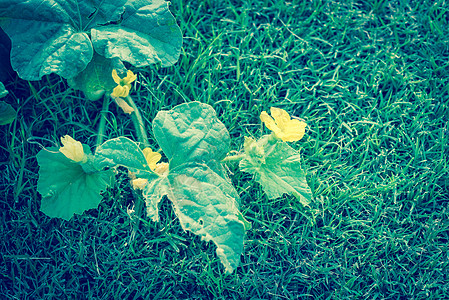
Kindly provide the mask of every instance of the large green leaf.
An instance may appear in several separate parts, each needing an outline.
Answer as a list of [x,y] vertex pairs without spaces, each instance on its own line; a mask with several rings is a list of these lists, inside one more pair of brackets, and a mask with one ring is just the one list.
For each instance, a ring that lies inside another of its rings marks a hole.
[[[57,217],[68,220],[75,214],[80,214],[89,209],[96,208],[102,199],[101,191],[104,191],[111,182],[114,174],[112,170],[93,172],[86,172],[83,168],[81,164],[73,162],[61,153],[58,148],[53,147],[42,150],[38,153],[37,158],[40,168],[37,189],[42,196],[41,211],[51,217]],[[84,145],[85,153],[89,151],[88,147]],[[88,155],[90,161],[93,155]]]
[[187,161],[207,162],[215,160],[219,161],[224,158],[229,150],[230,140],[230,136],[224,124],[219,121],[213,108],[209,105],[198,102],[191,102],[179,105],[169,111],[159,111],[153,122],[153,133],[164,153],[170,161],[170,168],[174,168],[179,165]]
[[179,56],[182,40],[181,32],[168,8],[168,2],[161,0],[144,1],[140,0],[61,0],[57,1],[41,0],[1,0],[0,5],[0,25],[13,41],[13,45],[11,53],[11,62],[13,69],[17,71],[20,77],[27,80],[38,80],[45,74],[56,73],[66,78],[72,78],[85,68],[92,58],[94,48],[101,55],[107,58],[117,57],[137,66],[142,66],[159,62],[164,66],[169,66],[176,62]]
[[295,195],[303,205],[308,205],[312,199],[312,193],[307,183],[304,171],[301,168],[299,152],[292,148],[286,143],[276,139],[271,135],[267,135],[256,141],[251,138],[245,137],[245,142],[244,147],[245,153],[245,157],[241,160],[239,165],[241,170],[254,175],[255,179],[261,184],[265,192],[270,199],[281,197],[284,193]]
[[211,106],[197,102],[193,102],[177,106],[170,111],[159,112],[153,122],[154,135],[170,162],[169,173],[149,182],[142,193],[146,199],[148,215],[154,220],[158,221],[158,203],[165,194],[172,202],[183,229],[188,230],[206,240],[215,243],[217,247],[216,251],[227,272],[232,272],[238,265],[242,251],[245,232],[250,226],[238,210],[239,196],[226,174],[219,161],[224,157],[229,150],[229,134],[224,126],[218,119],[215,111]]

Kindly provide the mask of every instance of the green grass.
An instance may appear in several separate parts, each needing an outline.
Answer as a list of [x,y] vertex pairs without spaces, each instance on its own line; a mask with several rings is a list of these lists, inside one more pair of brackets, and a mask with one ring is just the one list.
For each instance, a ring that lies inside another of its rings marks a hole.
[[[276,105],[307,121],[308,126],[304,139],[292,145],[300,150],[315,201],[310,208],[304,208],[290,195],[270,201],[249,175],[239,172],[236,165],[229,165],[232,179],[241,197],[241,210],[254,227],[248,232],[240,267],[232,275],[226,275],[215,253],[215,247],[183,231],[167,200],[162,201],[159,224],[132,214],[133,196],[125,175],[118,176],[116,186],[106,192],[100,207],[66,221],[51,219],[40,212],[40,196],[35,190],[38,169],[35,157],[41,146],[49,147],[66,133],[94,147],[101,102],[89,102],[56,76],[49,76],[38,82],[26,83],[14,77],[4,84],[12,95],[7,99],[20,113],[13,125],[0,127],[0,213],[0,293],[2,299],[70,299],[74,298],[119,299],[449,299],[449,131],[449,9],[445,1],[275,1],[189,1],[173,0],[171,8],[184,35],[184,47],[178,64],[165,70],[155,67],[138,70],[138,81],[132,94],[149,126],[157,112],[194,99],[212,105],[233,138],[233,149],[240,150],[244,135],[260,136],[260,112]],[[106,133],[110,138],[122,135],[135,138],[131,120],[112,105]]]

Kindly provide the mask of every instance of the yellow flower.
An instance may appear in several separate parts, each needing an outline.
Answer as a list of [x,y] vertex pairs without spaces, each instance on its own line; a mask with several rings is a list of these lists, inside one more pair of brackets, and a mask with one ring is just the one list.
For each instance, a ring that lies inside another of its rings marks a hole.
[[145,157],[148,165],[149,165],[150,169],[154,171],[155,170],[157,166],[157,162],[161,159],[161,154],[157,152],[153,152],[151,148],[144,148],[143,151]]
[[264,110],[260,116],[261,121],[264,122],[267,128],[274,132],[275,135],[282,140],[288,142],[298,141],[304,136],[305,132],[306,123],[295,119],[291,119],[289,114],[284,110],[276,107],[272,107],[270,111],[273,118],[268,115]]
[[61,143],[64,145],[58,150],[62,153],[68,158],[76,162],[86,162],[87,158],[84,152],[82,144],[78,141],[74,140],[73,138],[68,135],[63,136],[65,137],[61,137]]
[[169,164],[165,162],[160,163],[156,164],[156,168],[152,171],[161,175],[166,175],[164,174],[168,173]]
[[[161,159],[161,154],[157,152],[153,152],[151,148],[146,148],[142,150],[146,159],[147,163],[151,169],[153,171],[161,175],[166,175],[167,171],[168,173],[168,168],[169,164],[164,162],[160,163],[157,162]],[[133,188],[136,189],[144,189],[147,184],[148,184],[148,180],[146,179],[140,178],[136,178],[135,174],[131,173],[130,172],[131,183]]]
[[143,188],[147,185],[148,181],[147,179],[139,178],[138,178],[131,181],[133,189],[145,189]]
[[118,76],[117,71],[113,68],[112,74],[113,80],[119,85],[113,89],[113,93],[111,95],[114,97],[127,97],[131,88],[131,83],[137,79],[137,77],[132,71],[128,70],[127,72],[127,76],[122,79]]

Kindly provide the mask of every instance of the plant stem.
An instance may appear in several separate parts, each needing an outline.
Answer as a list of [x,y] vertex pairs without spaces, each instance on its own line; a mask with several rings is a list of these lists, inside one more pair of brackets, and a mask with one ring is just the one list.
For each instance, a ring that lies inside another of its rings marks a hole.
[[222,163],[230,162],[235,161],[239,161],[243,159],[246,155],[247,154],[237,154],[239,155],[229,156],[228,156],[221,160]]
[[134,109],[134,113],[132,114],[132,118],[137,134],[138,141],[143,144],[144,147],[148,147],[149,145],[148,139],[145,128],[145,125],[143,121],[142,117],[138,108],[130,96],[128,95],[126,98],[129,105]]
[[96,147],[98,147],[103,143],[106,121],[106,117],[108,110],[110,101],[109,100],[110,96],[105,94],[103,97],[104,97],[103,102],[102,109],[100,113],[101,116],[100,121],[98,128],[98,130],[96,142]]
[[[145,125],[139,110],[132,98],[128,95],[126,98],[127,102],[132,108],[134,111],[130,114],[135,127],[138,141],[145,147],[149,147],[148,137],[146,133]],[[144,205],[144,200],[142,196],[135,192],[135,203],[134,210],[136,218],[135,217],[135,222],[133,226],[132,237],[134,237],[137,232],[139,228],[140,220],[142,212]]]

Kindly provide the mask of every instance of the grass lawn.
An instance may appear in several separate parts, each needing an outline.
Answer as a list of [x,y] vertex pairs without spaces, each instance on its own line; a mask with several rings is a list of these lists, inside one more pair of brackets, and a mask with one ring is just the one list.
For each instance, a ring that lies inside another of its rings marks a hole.
[[[305,138],[290,145],[299,150],[315,200],[310,207],[302,207],[292,195],[270,201],[250,175],[239,171],[237,164],[228,164],[232,180],[241,198],[240,209],[252,226],[247,235],[240,266],[231,274],[225,274],[213,245],[183,230],[168,200],[161,202],[160,222],[155,223],[144,216],[141,220],[132,213],[134,195],[125,174],[118,176],[115,186],[107,191],[99,207],[66,221],[50,218],[40,212],[40,196],[36,189],[38,168],[35,156],[40,149],[58,143],[60,137],[67,134],[94,147],[102,102],[86,101],[81,93],[73,90],[58,76],[50,75],[37,82],[28,82],[15,78],[4,82],[11,95],[5,99],[18,110],[19,116],[12,124],[0,127],[0,299],[408,299],[449,299],[449,7],[446,1],[365,0],[361,1],[313,0],[302,1],[173,0],[171,7],[185,38],[179,63],[169,68],[131,69],[139,75],[132,94],[149,126],[158,111],[194,100],[212,105],[233,138],[233,149],[241,150],[244,136],[261,136],[259,114],[276,105],[308,123]],[[135,133],[130,118],[112,105],[108,116],[107,137],[127,136],[133,138]]]

